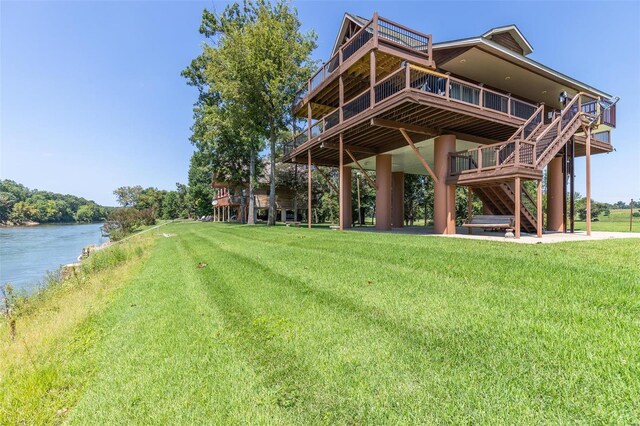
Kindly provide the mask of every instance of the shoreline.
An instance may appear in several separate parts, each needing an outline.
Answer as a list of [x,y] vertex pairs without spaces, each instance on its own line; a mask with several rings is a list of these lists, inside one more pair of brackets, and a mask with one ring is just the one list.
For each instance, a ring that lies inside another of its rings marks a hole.
[[28,227],[32,227],[41,225],[41,223],[33,221],[28,221],[26,222],[17,224],[12,222],[4,222],[0,223],[0,228],[9,228]]

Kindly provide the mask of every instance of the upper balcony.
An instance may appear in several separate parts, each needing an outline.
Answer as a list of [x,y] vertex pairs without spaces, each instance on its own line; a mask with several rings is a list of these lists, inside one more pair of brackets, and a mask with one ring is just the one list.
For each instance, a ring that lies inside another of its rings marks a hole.
[[[337,92],[337,77],[349,69],[353,69],[356,79],[361,67],[364,75],[369,71],[367,53],[373,49],[379,50],[382,60],[378,60],[378,78],[384,77],[385,70],[391,65],[395,70],[403,58],[408,59],[415,63],[428,67],[433,67],[432,52],[432,36],[408,28],[402,25],[381,17],[376,13],[369,21],[336,51],[334,55],[319,68],[308,80],[304,87],[297,92],[293,104],[293,110],[294,114],[300,111],[320,92],[328,88],[333,92]],[[325,102],[320,102],[316,106],[321,106]],[[307,113],[303,111],[305,118]]]
[[378,106],[386,105],[390,100],[404,95],[424,99],[430,104],[459,112],[477,112],[493,119],[497,117],[512,126],[511,131],[524,123],[540,106],[476,84],[406,62],[405,65],[375,84],[372,88],[368,88],[356,95],[346,102],[317,119],[309,120],[310,125],[295,134],[290,144],[285,147],[285,157],[296,148],[325,134],[333,133],[331,130],[343,124],[348,127],[350,122],[356,123],[367,111],[375,112]]

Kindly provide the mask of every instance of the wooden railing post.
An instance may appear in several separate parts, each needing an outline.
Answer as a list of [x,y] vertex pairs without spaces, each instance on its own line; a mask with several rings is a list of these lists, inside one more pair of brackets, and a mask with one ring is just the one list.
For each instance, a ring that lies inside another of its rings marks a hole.
[[494,157],[495,157],[494,161],[495,167],[499,166],[499,150],[498,148],[494,148]]
[[520,162],[520,141],[518,138],[515,142],[515,165],[516,167],[519,166]]
[[[370,108],[373,108],[375,103],[375,95],[376,73],[376,53],[375,49],[370,51],[370,57],[370,97],[371,95],[370,104]],[[377,25],[377,12],[374,16],[376,25]]]
[[308,102],[308,130],[308,139],[306,140],[310,140],[312,137],[312,130],[311,126],[312,120],[312,115],[311,102]]
[[484,109],[484,85],[485,84],[481,83],[477,85],[480,87],[479,98],[480,96],[479,103],[479,107],[481,110]]
[[372,20],[373,40],[374,47],[377,47],[378,43],[379,23],[379,16],[377,11],[375,11]]
[[510,117],[512,114],[512,102],[511,93],[509,93],[507,94],[508,98],[507,113]]
[[479,147],[478,150],[478,154],[477,159],[478,162],[477,171],[480,172],[482,168],[482,147]]
[[339,79],[339,123],[343,123],[343,115],[344,95],[344,87],[343,76],[344,75],[340,74]]
[[450,73],[448,72],[445,74],[447,75],[445,91],[445,98],[448,99],[450,98]]
[[411,85],[410,84],[410,66],[409,62],[406,62],[406,74],[405,79],[406,77],[406,83],[405,81],[406,86],[404,86],[408,89],[410,89]]

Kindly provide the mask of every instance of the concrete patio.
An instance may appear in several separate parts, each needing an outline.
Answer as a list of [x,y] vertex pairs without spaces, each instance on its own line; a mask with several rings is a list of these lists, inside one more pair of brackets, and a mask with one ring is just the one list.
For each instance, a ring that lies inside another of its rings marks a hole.
[[456,234],[447,235],[435,234],[432,226],[412,226],[400,228],[394,228],[390,231],[379,231],[372,227],[363,227],[361,228],[356,226],[350,231],[367,232],[382,232],[398,234],[404,234],[419,235],[442,238],[455,238],[526,244],[559,243],[564,242],[590,241],[632,238],[640,239],[640,233],[620,232],[604,232],[592,231],[591,236],[587,236],[585,231],[577,231],[573,233],[545,232],[541,238],[537,238],[535,234],[521,233],[521,238],[505,237],[505,232],[485,231],[474,228],[469,235],[468,228],[456,227]]

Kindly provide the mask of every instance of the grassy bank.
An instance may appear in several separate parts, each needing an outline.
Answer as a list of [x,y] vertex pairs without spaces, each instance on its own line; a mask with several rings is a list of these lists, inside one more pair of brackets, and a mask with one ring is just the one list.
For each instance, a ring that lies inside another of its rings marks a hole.
[[[284,228],[251,227],[208,223],[186,223],[163,226],[163,232],[177,234],[169,239],[152,235],[131,245],[145,244],[145,255],[132,257],[93,276],[101,291],[89,285],[69,290],[67,297],[82,297],[75,320],[67,323],[64,307],[35,309],[21,327],[39,334],[48,344],[8,342],[3,332],[1,363],[11,365],[0,386],[1,418],[29,423],[68,421],[73,424],[136,423],[213,424],[226,422],[282,424],[335,423],[515,423],[608,422],[631,423],[640,417],[640,293],[640,245],[636,239],[550,245],[522,245],[415,236]],[[59,328],[48,326],[65,320]]]

